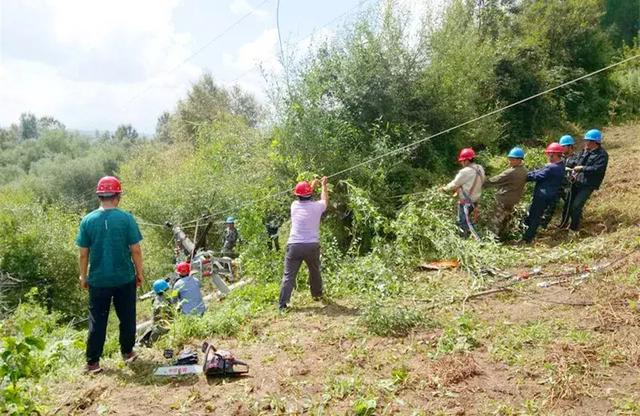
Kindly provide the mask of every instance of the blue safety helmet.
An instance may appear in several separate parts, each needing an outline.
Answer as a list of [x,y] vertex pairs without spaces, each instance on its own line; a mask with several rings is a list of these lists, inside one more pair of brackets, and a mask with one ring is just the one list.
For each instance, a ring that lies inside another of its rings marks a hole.
[[519,147],[513,147],[509,152],[507,156],[508,158],[523,159],[524,159],[525,155],[525,153],[523,149]]
[[169,284],[166,280],[162,279],[159,279],[153,282],[153,290],[156,294],[160,294],[164,292],[168,289],[169,289]]
[[573,146],[575,145],[575,141],[573,137],[569,135],[563,135],[559,140],[559,144],[562,146]]
[[229,216],[226,220],[226,224],[234,224],[235,222],[235,218],[233,216]]
[[602,141],[602,134],[600,130],[596,129],[592,129],[588,131],[587,131],[584,136],[584,140],[591,141],[593,141],[597,143],[601,143]]

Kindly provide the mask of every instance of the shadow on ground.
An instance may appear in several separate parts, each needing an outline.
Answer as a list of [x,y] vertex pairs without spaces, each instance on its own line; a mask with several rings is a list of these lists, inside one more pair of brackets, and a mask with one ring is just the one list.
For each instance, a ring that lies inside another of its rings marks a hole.
[[175,384],[181,386],[187,386],[192,385],[198,382],[199,376],[194,374],[175,377],[166,377],[154,376],[154,372],[157,367],[169,364],[141,358],[138,358],[135,362],[125,367],[119,368],[106,368],[103,373],[106,376],[115,377],[126,382],[141,385],[158,385]]
[[359,311],[357,308],[352,308],[345,306],[339,304],[332,301],[330,301],[320,306],[316,306],[298,307],[292,308],[291,312],[296,313],[300,312],[305,313],[319,314],[331,317],[344,316],[354,316],[358,315]]

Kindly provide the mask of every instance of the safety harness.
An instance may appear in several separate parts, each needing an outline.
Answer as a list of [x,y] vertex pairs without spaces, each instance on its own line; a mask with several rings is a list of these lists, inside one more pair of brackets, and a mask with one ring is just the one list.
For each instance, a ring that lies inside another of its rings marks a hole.
[[[459,200],[459,203],[462,207],[464,215],[465,222],[470,232],[474,239],[479,240],[480,238],[475,229],[472,223],[477,223],[479,215],[479,209],[477,203],[473,202],[470,195],[473,195],[474,191],[476,188],[479,179],[483,177],[477,166],[471,167],[474,171],[476,175],[468,194],[461,185],[459,188],[459,192],[462,194],[463,198]],[[473,222],[471,221],[469,213],[472,208],[474,218]]]

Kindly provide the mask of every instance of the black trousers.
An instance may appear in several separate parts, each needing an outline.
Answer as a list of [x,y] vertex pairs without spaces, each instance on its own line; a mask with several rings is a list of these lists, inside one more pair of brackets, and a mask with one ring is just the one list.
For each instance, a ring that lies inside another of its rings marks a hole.
[[568,225],[571,230],[577,231],[579,228],[584,207],[588,199],[595,189],[594,187],[578,186],[573,185],[571,189],[571,193],[570,198],[567,199],[563,210],[562,226]]
[[122,355],[132,352],[135,341],[136,329],[136,290],[135,281],[116,287],[89,287],[89,329],[86,353],[86,362],[91,364],[99,362],[104,346],[110,308],[112,301],[119,321],[119,340]]

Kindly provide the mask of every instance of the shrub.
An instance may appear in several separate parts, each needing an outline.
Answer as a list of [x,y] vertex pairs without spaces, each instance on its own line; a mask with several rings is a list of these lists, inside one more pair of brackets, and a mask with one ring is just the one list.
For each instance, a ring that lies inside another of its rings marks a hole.
[[456,317],[445,327],[443,332],[438,341],[434,356],[438,356],[458,352],[466,352],[476,348],[479,344],[477,337],[477,329],[478,325],[474,319],[474,316],[468,312],[465,312]]
[[400,306],[385,306],[375,301],[363,311],[359,321],[373,334],[381,336],[404,336],[412,329],[418,326],[425,325],[424,315],[419,311]]
[[11,307],[15,306],[31,288],[39,287],[35,298],[50,310],[60,311],[69,316],[77,315],[85,308],[85,295],[78,285],[77,251],[74,245],[75,237],[80,218],[57,207],[45,208],[34,202],[29,194],[20,196],[0,194],[0,269],[21,282],[6,294]]

